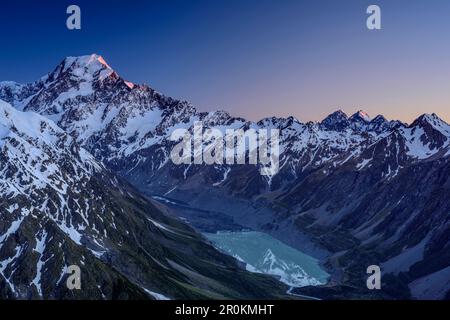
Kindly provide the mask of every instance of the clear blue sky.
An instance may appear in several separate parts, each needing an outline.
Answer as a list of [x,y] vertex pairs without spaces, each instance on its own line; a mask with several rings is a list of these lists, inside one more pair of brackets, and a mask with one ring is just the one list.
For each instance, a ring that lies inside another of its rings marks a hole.
[[[254,120],[271,115],[285,116],[293,115],[302,120],[318,120],[339,107],[349,113],[361,108],[373,115],[380,113],[407,121],[424,112],[435,112],[450,122],[450,1],[444,0],[341,0],[215,0],[107,1],[49,0],[27,1],[2,2],[0,9],[1,46],[0,51],[0,80],[33,81],[48,72],[66,56],[99,53],[121,75],[129,81],[148,84],[159,91],[176,98],[189,100],[201,110],[223,109]],[[70,31],[65,28],[66,8],[70,4],[80,5],[82,12],[82,31]],[[382,31],[369,31],[366,27],[366,7],[371,4],[378,4],[382,10]]]

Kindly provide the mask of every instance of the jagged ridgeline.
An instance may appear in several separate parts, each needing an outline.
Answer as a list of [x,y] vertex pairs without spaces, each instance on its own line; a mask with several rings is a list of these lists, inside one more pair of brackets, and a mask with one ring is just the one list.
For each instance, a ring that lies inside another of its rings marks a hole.
[[[355,288],[366,275],[365,266],[379,263],[391,278],[393,286],[385,297],[443,298],[449,295],[450,283],[442,279],[450,279],[450,232],[448,195],[450,191],[450,126],[435,114],[422,115],[410,124],[388,120],[380,115],[372,119],[362,110],[349,117],[340,110],[320,121],[304,123],[293,117],[283,118],[270,117],[257,122],[234,117],[223,111],[199,112],[191,104],[164,96],[147,86],[134,84],[121,78],[99,55],[66,58],[50,73],[32,84],[0,83],[0,98],[12,104],[17,110],[32,111],[52,120],[106,167],[122,177],[147,196],[179,204],[171,207],[176,213],[188,218],[195,228],[212,232],[224,227],[230,229],[248,228],[269,233],[302,250],[311,248],[310,242],[323,252],[317,256],[329,267],[333,283],[344,283]],[[275,175],[262,176],[257,165],[174,165],[169,156],[174,144],[169,135],[177,128],[191,129],[196,121],[202,121],[204,128],[235,129],[266,129],[275,128],[280,130],[280,148],[279,171]]]
[[[282,296],[287,289],[274,279],[246,272],[236,264],[235,260],[220,253],[204,241],[202,237],[182,222],[163,213],[164,209],[140,195],[136,190],[107,170],[72,138],[51,121],[34,113],[18,111],[4,102],[0,103],[0,297],[14,299],[86,299],[215,298],[274,298]],[[81,268],[82,290],[67,290],[67,268],[75,264]]]

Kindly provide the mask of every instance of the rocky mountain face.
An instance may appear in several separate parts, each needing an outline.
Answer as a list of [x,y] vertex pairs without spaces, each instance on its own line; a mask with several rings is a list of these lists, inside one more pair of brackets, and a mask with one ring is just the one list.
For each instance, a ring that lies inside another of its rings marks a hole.
[[[0,293],[2,298],[21,299],[81,299],[218,298],[266,298],[284,294],[286,289],[274,279],[248,273],[238,266],[235,260],[218,252],[193,230],[179,220],[169,216],[165,208],[144,198],[132,187],[109,171],[84,149],[70,136],[51,121],[34,113],[18,111],[4,102],[0,101],[0,239]],[[82,290],[69,290],[66,285],[70,265],[77,265],[81,270]]]
[[[362,110],[350,116],[339,110],[318,123],[303,123],[294,118],[268,118],[256,122],[234,117],[223,111],[199,112],[191,104],[164,96],[145,85],[137,85],[124,80],[98,55],[65,59],[54,71],[32,84],[0,83],[0,98],[14,105],[16,109],[36,112],[52,120],[109,169],[117,173],[146,195],[166,204],[200,230],[237,229],[244,227],[267,232],[324,260],[333,275],[332,282],[356,287],[366,275],[365,268],[371,264],[381,265],[390,278],[386,297],[420,297],[443,298],[450,289],[450,284],[436,280],[446,276],[450,261],[447,251],[450,244],[448,188],[449,184],[450,126],[434,114],[422,116],[409,125],[398,121],[389,121],[380,115],[372,119]],[[169,156],[174,144],[169,138],[174,129],[183,128],[191,130],[196,121],[202,121],[204,128],[231,129],[280,129],[280,171],[272,176],[262,176],[255,165],[174,165]]]

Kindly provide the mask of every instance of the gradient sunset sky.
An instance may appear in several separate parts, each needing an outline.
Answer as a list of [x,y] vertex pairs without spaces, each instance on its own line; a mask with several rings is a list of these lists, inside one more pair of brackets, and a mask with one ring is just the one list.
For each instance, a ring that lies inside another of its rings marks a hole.
[[[362,108],[372,115],[383,114],[388,118],[410,121],[423,113],[436,113],[450,123],[450,1],[446,0],[307,0],[239,0],[83,1],[17,0],[1,4],[0,13],[1,44],[0,51],[0,81],[11,80],[24,83],[33,81],[50,71],[66,56],[70,56],[98,53],[123,77],[135,83],[147,83],[155,89],[172,97],[190,101],[200,110],[224,109],[233,114],[255,120],[268,116],[295,116],[302,121],[319,120],[339,108],[350,114]],[[69,4],[78,4],[82,11],[82,31],[70,31],[65,27],[66,9]],[[382,12],[382,31],[371,31],[366,28],[366,8],[371,4],[380,5]]]

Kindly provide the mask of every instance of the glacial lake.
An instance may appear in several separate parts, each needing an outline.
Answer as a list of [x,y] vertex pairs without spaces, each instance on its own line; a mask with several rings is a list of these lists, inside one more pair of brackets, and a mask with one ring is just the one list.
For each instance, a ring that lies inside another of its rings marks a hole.
[[216,248],[228,254],[245,263],[248,271],[279,276],[281,282],[293,287],[300,287],[310,285],[317,285],[326,284],[329,276],[321,267],[318,260],[295,249],[264,233],[251,231],[229,232],[210,233],[204,233],[204,236],[212,242]]

